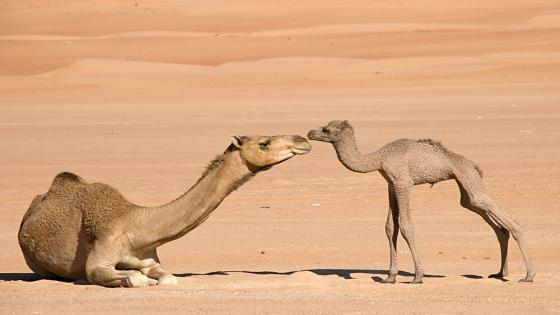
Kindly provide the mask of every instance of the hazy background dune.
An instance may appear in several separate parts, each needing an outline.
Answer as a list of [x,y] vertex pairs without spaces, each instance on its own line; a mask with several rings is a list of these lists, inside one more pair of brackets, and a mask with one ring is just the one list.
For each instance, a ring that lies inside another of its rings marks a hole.
[[[171,312],[390,313],[537,313],[560,312],[560,236],[560,4],[556,1],[470,1],[460,4],[442,0],[356,1],[0,1],[0,249],[0,313],[72,313],[86,311],[97,313]],[[158,205],[177,197],[195,182],[207,162],[227,147],[231,134],[301,134],[332,119],[349,119],[355,126],[360,147],[367,152],[397,138],[434,138],[483,166],[486,184],[504,210],[510,212],[527,230],[527,242],[538,273],[534,284],[517,284],[525,271],[517,246],[510,241],[510,282],[485,278],[499,268],[499,248],[492,231],[479,217],[459,207],[459,191],[453,181],[415,188],[412,203],[418,245],[427,274],[424,285],[408,285],[413,267],[406,243],[400,239],[400,267],[405,272],[396,285],[380,285],[389,263],[384,225],[387,208],[386,183],[378,174],[356,174],[343,169],[329,144],[315,143],[313,153],[294,159],[256,177],[225,200],[207,222],[188,235],[159,249],[164,266],[181,277],[178,286],[135,289],[113,289],[34,279],[21,256],[16,236],[21,218],[33,197],[46,191],[57,172],[72,171],[92,182],[101,181],[116,187],[135,204]]]

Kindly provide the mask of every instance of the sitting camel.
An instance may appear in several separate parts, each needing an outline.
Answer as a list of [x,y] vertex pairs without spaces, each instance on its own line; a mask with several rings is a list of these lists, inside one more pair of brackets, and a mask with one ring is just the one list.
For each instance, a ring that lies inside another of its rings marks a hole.
[[73,280],[86,279],[91,283],[109,287],[123,286],[136,287],[159,284],[176,284],[177,280],[173,275],[165,271],[159,261],[156,248],[170,241],[180,238],[204,222],[223,199],[258,173],[297,155],[308,153],[312,148],[305,138],[298,136],[243,136],[233,138],[232,144],[210,164],[197,183],[179,198],[163,206],[152,208],[135,205],[126,200],[117,190],[105,184],[97,183],[90,184],[76,175],[69,173],[62,173],[56,176],[48,192],[35,198],[23,218],[18,235],[19,243],[28,266],[38,275],[45,278],[60,278]]
[[390,269],[384,283],[394,283],[398,272],[397,261],[397,240],[399,228],[410,249],[415,266],[415,277],[412,283],[422,283],[423,269],[416,249],[409,205],[409,193],[413,186],[427,183],[432,184],[446,180],[453,179],[457,182],[461,195],[460,205],[480,215],[492,228],[497,236],[501,251],[501,267],[499,272],[489,277],[502,278],[508,275],[507,256],[510,232],[518,244],[527,268],[526,277],[519,281],[532,282],[535,274],[532,264],[527,252],[522,229],[509,214],[501,210],[486,190],[482,182],[482,171],[475,163],[447,149],[440,143],[430,139],[419,140],[401,139],[387,144],[378,150],[368,154],[362,154],[357,147],[353,128],[348,121],[339,121],[335,120],[320,128],[308,132],[308,139],[331,143],[334,147],[340,162],[351,171],[362,173],[379,171],[388,183],[389,209],[386,225],[386,232],[390,247]]

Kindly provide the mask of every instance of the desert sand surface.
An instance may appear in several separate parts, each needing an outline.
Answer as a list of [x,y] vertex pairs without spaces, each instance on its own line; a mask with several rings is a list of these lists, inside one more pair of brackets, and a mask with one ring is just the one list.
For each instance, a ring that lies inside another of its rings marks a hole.
[[[481,1],[452,2],[441,0],[359,1],[59,1],[0,1],[0,314],[139,313],[491,313],[559,313],[560,307],[560,5],[559,1]],[[397,138],[434,138],[479,164],[485,172],[484,182],[500,206],[514,216],[527,231],[527,244],[537,272],[534,284],[517,283],[526,271],[516,242],[510,241],[510,275],[503,281],[485,277],[499,269],[499,245],[492,230],[475,214],[460,207],[457,185],[451,181],[415,187],[411,203],[417,243],[427,276],[422,285],[411,285],[413,265],[405,240],[399,239],[400,273],[395,286],[378,283],[387,274],[389,251],[384,226],[388,205],[385,180],[377,173],[359,174],[345,170],[329,144],[314,142],[312,151],[262,173],[228,197],[204,224],[180,239],[158,249],[163,265],[180,278],[178,286],[158,286],[135,289],[103,287],[36,279],[25,264],[16,239],[20,221],[33,197],[46,191],[57,172],[73,171],[91,182],[103,182],[118,188],[132,203],[149,206],[161,205],[179,196],[195,182],[208,162],[228,146],[230,136],[248,134],[304,134],[332,119],[348,119],[353,123],[362,152],[369,152]]]

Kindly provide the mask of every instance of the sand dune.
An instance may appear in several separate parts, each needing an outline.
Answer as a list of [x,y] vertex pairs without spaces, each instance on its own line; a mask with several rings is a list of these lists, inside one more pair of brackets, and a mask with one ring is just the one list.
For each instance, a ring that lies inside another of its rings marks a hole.
[[[33,0],[0,2],[0,219],[3,228],[0,234],[0,313],[234,313],[560,313],[560,237],[560,202],[560,5],[553,1],[473,1],[452,3],[442,0],[364,1],[118,1],[102,2]],[[57,172],[72,171],[93,182],[102,181],[117,187],[133,203],[156,206],[175,198],[196,181],[207,162],[228,145],[231,134],[302,134],[333,119],[349,119],[355,124],[359,144],[366,152],[397,138],[434,138],[483,166],[486,185],[500,205],[527,229],[527,243],[538,273],[533,285],[521,285],[515,281],[524,275],[523,262],[513,240],[510,244],[510,276],[506,282],[485,278],[499,266],[498,244],[491,230],[478,217],[460,207],[456,184],[449,182],[414,189],[412,204],[418,245],[427,275],[422,286],[409,285],[413,263],[404,241],[398,241],[401,273],[397,285],[380,285],[388,266],[388,251],[384,227],[387,205],[385,180],[377,174],[356,174],[343,169],[330,146],[316,142],[312,153],[263,173],[230,196],[203,225],[183,238],[160,248],[163,264],[180,278],[178,286],[135,289],[114,289],[35,279],[23,261],[16,238],[19,222],[33,196],[44,192]]]
[[263,37],[310,36],[322,35],[320,36],[347,35],[376,33],[423,32],[448,31],[510,31],[526,29],[538,29],[545,30],[560,27],[560,14],[554,13],[547,13],[534,16],[522,22],[503,25],[483,24],[429,23],[386,23],[381,22],[369,23],[354,23],[336,24],[291,28],[285,28],[269,30],[261,30],[242,32],[200,32],[173,30],[153,30],[122,32],[93,36],[70,36],[29,34],[1,35],[0,40],[54,41],[67,40],[94,40],[121,38],[190,38],[205,37],[209,38],[216,37],[243,37],[248,38]]
[[[528,4],[520,0],[501,8],[502,4],[490,4],[480,1],[446,11],[444,1],[431,0],[422,4],[412,1],[403,1],[399,4],[359,2],[349,6],[341,2],[289,5],[281,6],[263,1],[259,5],[244,3],[234,8],[219,2],[211,2],[206,5],[158,5],[156,11],[148,13],[137,8],[147,6],[134,2],[124,2],[95,6],[70,4],[65,10],[54,2],[30,2],[25,5],[4,4],[0,33],[1,56],[0,61],[0,74],[35,74],[66,66],[81,59],[99,58],[198,65],[218,65],[223,63],[289,57],[320,57],[374,59],[432,57],[437,58],[474,56],[513,51],[554,51],[560,44],[557,34],[560,26],[557,9],[545,1]],[[40,21],[46,17],[51,19],[46,28]],[[15,56],[25,58],[25,63],[14,61]],[[217,26],[212,21],[219,17],[220,22]],[[35,29],[31,25],[43,25]]]

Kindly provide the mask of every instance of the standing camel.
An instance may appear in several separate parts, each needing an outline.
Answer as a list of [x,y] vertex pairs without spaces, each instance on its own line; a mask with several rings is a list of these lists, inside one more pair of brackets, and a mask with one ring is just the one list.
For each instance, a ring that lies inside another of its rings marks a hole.
[[60,278],[73,280],[86,279],[91,283],[109,287],[121,286],[135,287],[159,284],[176,284],[177,278],[163,269],[157,255],[156,248],[170,241],[180,238],[204,222],[225,197],[260,172],[285,161],[296,155],[308,153],[312,148],[305,138],[298,136],[245,136],[232,138],[232,143],[223,154],[217,156],[210,164],[195,185],[179,198],[159,207],[143,207],[130,203],[115,189],[105,184],[97,183],[90,184],[78,176],[70,173],[62,173],[56,176],[48,192],[35,198],[23,218],[18,235],[19,243],[28,266],[38,275],[45,278]]
[[522,282],[532,282],[535,275],[534,269],[526,248],[524,233],[520,225],[507,213],[501,210],[486,190],[482,182],[482,171],[475,163],[447,149],[439,142],[429,139],[418,140],[400,139],[387,144],[376,151],[368,154],[362,154],[357,147],[353,128],[348,121],[333,120],[323,127],[308,132],[308,139],[332,143],[341,163],[351,171],[362,173],[379,171],[388,183],[389,209],[386,224],[386,232],[390,248],[390,266],[387,278],[382,283],[395,283],[398,271],[397,260],[397,239],[399,230],[410,248],[415,267],[415,277],[412,283],[422,283],[423,270],[415,244],[413,226],[410,215],[409,198],[410,191],[413,186],[427,183],[432,184],[446,180],[453,179],[457,182],[461,195],[460,205],[478,214],[492,227],[499,241],[501,253],[501,266],[499,272],[488,277],[501,278],[508,275],[507,253],[510,233],[517,242],[526,265],[527,273]]

